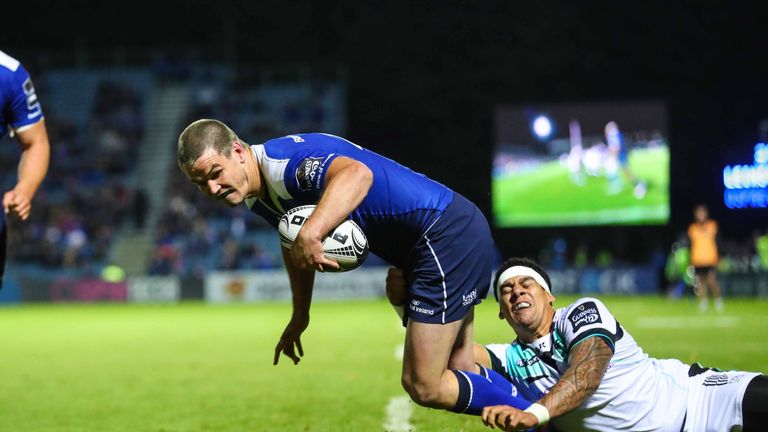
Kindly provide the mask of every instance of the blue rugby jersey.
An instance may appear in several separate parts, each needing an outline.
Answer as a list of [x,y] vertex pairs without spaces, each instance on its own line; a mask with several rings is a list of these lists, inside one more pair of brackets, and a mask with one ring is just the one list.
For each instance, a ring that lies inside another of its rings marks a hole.
[[253,212],[262,216],[276,228],[281,216],[288,210],[297,206],[317,203],[323,190],[327,168],[336,157],[342,156],[354,159],[366,165],[373,172],[373,183],[367,195],[350,216],[362,229],[368,238],[370,250],[393,265],[404,268],[411,251],[424,232],[442,213],[453,200],[453,191],[443,185],[409,169],[389,159],[336,136],[318,133],[285,136],[251,147],[266,182],[267,195],[263,200],[249,199],[245,202]]
[[4,136],[10,128],[17,129],[40,121],[43,117],[42,110],[29,75],[19,61],[1,51],[0,53],[0,137]]

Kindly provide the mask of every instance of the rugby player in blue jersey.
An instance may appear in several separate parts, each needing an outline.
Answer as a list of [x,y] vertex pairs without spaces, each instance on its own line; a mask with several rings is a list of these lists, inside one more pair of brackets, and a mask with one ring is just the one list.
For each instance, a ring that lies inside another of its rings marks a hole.
[[248,145],[224,124],[216,120],[202,119],[188,125],[179,137],[177,158],[181,170],[203,193],[230,206],[243,203],[274,226],[288,209],[313,203],[317,206],[312,216],[303,226],[290,251],[282,250],[293,296],[293,314],[275,348],[274,364],[283,353],[297,363],[303,355],[301,336],[309,324],[311,298],[315,271],[339,268],[337,263],[324,257],[321,241],[323,236],[348,217],[360,226],[367,236],[371,251],[403,271],[407,280],[407,317],[402,384],[413,400],[422,405],[478,415],[485,406],[501,404],[526,408],[530,403],[513,395],[509,383],[499,375],[476,364],[473,359],[473,309],[486,295],[490,282],[492,243],[489,227],[483,215],[472,203],[448,188],[389,159],[336,136],[318,133],[290,135],[257,145]]
[[[16,184],[12,189],[4,192],[2,199],[3,213],[25,221],[29,217],[32,207],[32,198],[46,175],[49,163],[50,147],[42,110],[29,74],[18,60],[0,51],[0,139],[9,131],[16,137],[21,147],[21,154],[18,166]],[[0,232],[0,285],[5,267],[7,228],[4,217]]]

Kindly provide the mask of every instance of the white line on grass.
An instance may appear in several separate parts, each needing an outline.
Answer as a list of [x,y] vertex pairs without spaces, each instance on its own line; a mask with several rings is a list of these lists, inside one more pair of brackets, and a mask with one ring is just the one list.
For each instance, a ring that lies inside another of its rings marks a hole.
[[395,359],[402,362],[404,354],[404,344],[400,344],[395,347],[394,354]]
[[412,407],[410,399],[408,396],[395,396],[390,399],[386,407],[387,421],[383,426],[385,431],[390,432],[412,432],[416,430],[414,426],[410,423],[410,419],[412,412]]
[[[410,420],[413,410],[412,404],[409,396],[392,396],[389,400],[385,410],[386,412],[386,421],[383,425],[385,432],[416,432],[415,426],[411,424]],[[396,345],[394,352],[395,359],[402,363],[404,350],[404,343]],[[404,333],[405,329],[399,324],[399,329]]]
[[672,316],[667,317],[644,317],[638,318],[635,325],[638,327],[651,329],[660,328],[710,328],[714,327],[721,328],[728,328],[740,326],[740,318],[732,316],[719,316],[715,317],[709,316],[694,317]]

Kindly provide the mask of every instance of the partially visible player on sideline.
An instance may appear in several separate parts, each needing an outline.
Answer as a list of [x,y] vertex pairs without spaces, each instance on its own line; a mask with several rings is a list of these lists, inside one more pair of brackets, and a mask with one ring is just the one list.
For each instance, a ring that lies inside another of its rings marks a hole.
[[[599,299],[582,298],[563,308],[554,309],[551,281],[547,273],[536,263],[526,258],[512,258],[502,263],[496,274],[495,293],[500,302],[500,318],[505,319],[516,332],[517,338],[512,343],[483,345],[475,344],[475,360],[507,378],[522,397],[536,402],[524,411],[508,406],[487,407],[482,415],[486,425],[507,430],[522,430],[548,423],[549,419],[556,430],[569,431],[729,431],[733,430],[758,431],[768,422],[768,377],[758,373],[709,369],[696,364],[688,365],[674,359],[656,359],[648,357]],[[398,269],[390,269],[387,280],[387,296],[395,307],[403,301],[403,278]]]
[[703,203],[694,207],[694,222],[689,225],[688,231],[691,247],[691,264],[694,268],[695,274],[695,290],[700,300],[700,308],[705,311],[708,307],[708,292],[711,291],[714,301],[715,309],[721,312],[723,308],[723,303],[717,279],[717,266],[719,262],[719,256],[717,244],[718,226],[717,222],[709,217],[708,209]]
[[[10,215],[23,221],[29,217],[32,207],[32,199],[48,171],[50,148],[42,110],[29,74],[18,61],[0,50],[0,139],[10,130],[12,136],[16,136],[22,150],[18,166],[18,178],[15,187],[3,194],[2,203],[5,216]],[[7,226],[4,216],[0,230],[0,288],[4,274],[7,249]]]
[[288,210],[300,205],[317,204],[315,211],[301,229],[290,251],[282,249],[293,297],[293,314],[275,349],[274,364],[283,353],[297,363],[303,354],[300,337],[307,327],[315,272],[339,268],[337,263],[324,257],[321,239],[344,219],[352,218],[368,236],[370,251],[405,271],[408,282],[408,316],[403,363],[402,384],[413,400],[422,405],[478,415],[484,406],[503,403],[525,408],[530,403],[512,395],[509,382],[473,362],[473,309],[487,294],[493,247],[489,226],[483,215],[472,203],[446,187],[393,161],[336,136],[317,133],[291,135],[250,146],[224,124],[216,120],[202,119],[188,125],[179,137],[177,159],[182,172],[206,195],[230,206],[244,204],[276,227],[280,217]]

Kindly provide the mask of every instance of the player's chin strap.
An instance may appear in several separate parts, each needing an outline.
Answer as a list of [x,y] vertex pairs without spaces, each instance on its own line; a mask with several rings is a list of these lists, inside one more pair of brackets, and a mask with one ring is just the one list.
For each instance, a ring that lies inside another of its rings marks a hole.
[[512,266],[502,272],[498,279],[495,289],[495,293],[497,301],[500,301],[501,295],[501,287],[505,281],[511,278],[519,276],[527,276],[532,278],[543,288],[548,292],[551,292],[550,288],[542,276],[538,272],[531,268],[526,266]]

